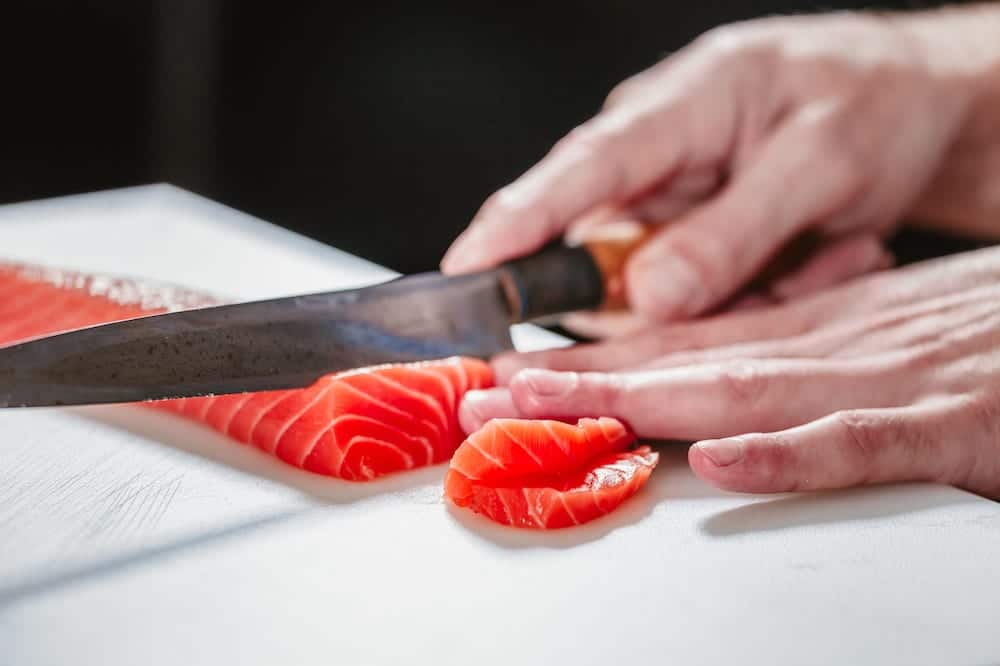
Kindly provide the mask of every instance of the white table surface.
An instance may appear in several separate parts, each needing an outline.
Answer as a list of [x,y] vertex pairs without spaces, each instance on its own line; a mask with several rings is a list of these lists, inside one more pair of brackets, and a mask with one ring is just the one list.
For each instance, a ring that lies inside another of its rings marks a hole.
[[[583,528],[547,534],[513,532],[447,506],[441,498],[442,466],[362,486],[309,475],[174,417],[128,406],[98,408],[0,411],[0,664],[557,664],[1000,664],[1000,505],[949,487],[916,484],[807,495],[757,497],[714,491],[689,473],[682,449],[667,449],[647,488],[618,513]],[[370,283],[391,275],[386,270],[170,186],[151,186],[0,207],[0,257],[164,280],[247,299]],[[541,330],[522,326],[516,340],[524,348],[565,343]]]

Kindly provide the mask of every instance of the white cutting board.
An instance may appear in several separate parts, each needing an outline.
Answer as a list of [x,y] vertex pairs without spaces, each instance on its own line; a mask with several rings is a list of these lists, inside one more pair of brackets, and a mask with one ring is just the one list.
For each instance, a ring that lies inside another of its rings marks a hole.
[[[537,664],[715,664],[982,664],[1000,663],[1000,505],[951,488],[917,484],[808,495],[756,497],[713,491],[689,473],[683,449],[667,450],[648,487],[621,511],[588,527],[547,534],[513,532],[451,508],[440,499],[443,466],[361,486],[308,475],[177,418],[136,408],[0,411],[0,664],[11,664]],[[392,276],[386,270],[170,186],[154,186],[0,207],[0,257],[170,281],[244,300],[359,285]],[[561,339],[531,327],[521,327],[516,338],[522,348],[565,344]]]

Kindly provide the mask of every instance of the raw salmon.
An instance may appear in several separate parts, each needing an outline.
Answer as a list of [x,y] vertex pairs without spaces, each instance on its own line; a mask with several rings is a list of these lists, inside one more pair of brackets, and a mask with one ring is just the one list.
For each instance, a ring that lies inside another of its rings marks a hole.
[[[170,411],[203,423],[236,440],[253,445],[289,463],[314,472],[350,480],[369,480],[384,474],[447,461],[465,436],[457,421],[457,407],[464,391],[492,386],[492,369],[483,361],[458,357],[428,362],[378,366],[324,376],[309,388],[151,402],[144,405]],[[180,288],[15,264],[0,264],[0,345],[85,326],[164,312],[216,304],[219,300]]]
[[658,461],[658,454],[645,445],[628,451],[635,438],[622,423],[612,418],[582,419],[575,425],[554,421],[539,420],[493,419],[467,438],[453,455],[445,481],[445,493],[456,505],[469,508],[499,523],[516,527],[550,529],[582,524],[612,511],[642,487]]

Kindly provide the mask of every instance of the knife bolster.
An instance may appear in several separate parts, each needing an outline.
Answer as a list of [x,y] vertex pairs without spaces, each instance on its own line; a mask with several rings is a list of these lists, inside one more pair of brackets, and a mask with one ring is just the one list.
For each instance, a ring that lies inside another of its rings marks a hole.
[[586,248],[558,245],[533,255],[506,263],[498,269],[499,278],[515,323],[568,312],[598,308],[604,299],[604,289],[601,272],[591,253]]

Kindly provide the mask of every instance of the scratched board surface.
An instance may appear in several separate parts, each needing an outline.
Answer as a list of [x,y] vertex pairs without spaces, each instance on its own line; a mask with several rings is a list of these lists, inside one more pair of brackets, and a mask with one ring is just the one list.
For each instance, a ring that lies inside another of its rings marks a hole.
[[[393,663],[486,664],[615,663],[1000,663],[995,611],[1000,586],[1000,506],[952,488],[919,484],[800,496],[756,497],[714,491],[696,479],[686,467],[683,448],[668,448],[648,487],[618,513],[581,529],[546,535],[514,533],[447,506],[441,499],[442,466],[365,485],[349,484],[307,474],[183,420],[139,408],[105,407],[43,410],[0,410],[0,664],[218,664],[329,663],[372,664]],[[179,283],[235,299],[253,299],[372,283],[392,275],[376,266],[171,187],[155,186],[0,207],[0,257]],[[514,335],[520,348],[565,344],[562,340],[529,326]]]
[[[279,482],[290,474],[281,463],[236,445],[196,425],[140,408],[117,407],[0,411],[0,544],[0,594],[48,583],[141,555],[144,551],[257,522],[316,504],[324,493],[350,496],[368,494],[371,489],[339,486],[331,491],[321,480],[304,477],[307,493]],[[392,277],[394,273],[169,186],[154,186],[0,207],[0,258],[144,278],[201,289],[228,298],[245,300],[364,285]],[[536,330],[527,344],[562,344],[558,339]],[[391,480],[377,488],[394,488]],[[223,263],[233,270],[218,270]]]

